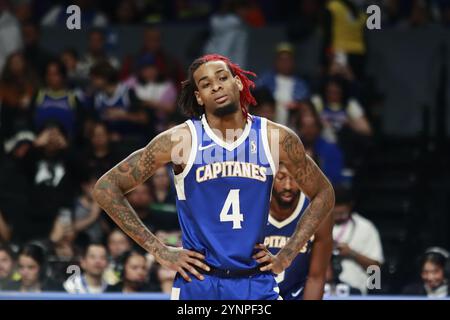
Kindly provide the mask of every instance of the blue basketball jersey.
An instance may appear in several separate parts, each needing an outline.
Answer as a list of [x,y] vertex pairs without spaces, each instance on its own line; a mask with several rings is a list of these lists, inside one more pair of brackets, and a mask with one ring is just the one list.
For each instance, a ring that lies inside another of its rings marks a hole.
[[40,90],[36,100],[36,107],[34,119],[36,127],[39,129],[49,120],[54,120],[60,123],[65,129],[69,135],[73,134],[75,123],[75,108],[76,104],[75,95],[68,91],[53,92],[49,90]]
[[[284,271],[276,277],[280,290],[280,294],[284,300],[297,300],[302,298],[304,288],[309,270],[310,257],[314,235],[301,250],[290,266]],[[278,221],[269,215],[265,231],[265,239],[264,243],[273,254],[277,254],[280,249],[284,246],[294,232],[298,222],[310,201],[301,192],[298,203],[291,216],[283,221]]]
[[273,174],[276,170],[269,148],[267,137],[267,119],[249,115],[245,129],[241,131],[240,137],[231,144],[220,138],[221,134],[210,128],[204,115],[199,119],[193,119],[186,121],[191,132],[192,144],[188,163],[182,172],[173,176],[177,195],[176,201],[184,248],[197,251],[206,256],[206,263],[217,268],[235,270],[255,268],[259,265],[252,257],[256,243],[264,243],[264,229],[267,223],[273,178]]

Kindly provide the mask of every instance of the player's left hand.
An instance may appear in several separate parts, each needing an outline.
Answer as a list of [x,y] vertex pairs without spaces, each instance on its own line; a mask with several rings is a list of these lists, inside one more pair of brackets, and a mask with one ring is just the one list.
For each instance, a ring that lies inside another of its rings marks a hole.
[[263,272],[267,271],[271,271],[276,274],[283,272],[285,268],[281,260],[277,255],[273,255],[267,248],[265,245],[261,244],[257,244],[254,249],[259,249],[260,251],[256,253],[253,257],[259,264],[263,264],[263,266],[259,269]]

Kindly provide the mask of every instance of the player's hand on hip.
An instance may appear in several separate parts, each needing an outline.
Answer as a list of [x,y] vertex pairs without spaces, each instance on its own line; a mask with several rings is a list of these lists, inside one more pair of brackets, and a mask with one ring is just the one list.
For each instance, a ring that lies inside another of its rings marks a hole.
[[191,282],[192,280],[189,276],[187,272],[189,272],[201,280],[204,280],[204,276],[200,274],[194,266],[198,267],[207,271],[211,269],[203,262],[206,257],[197,252],[175,247],[165,246],[163,251],[156,257],[157,260],[161,265],[178,272],[185,280]]
[[271,271],[277,274],[281,273],[284,269],[284,268],[280,260],[277,256],[272,254],[267,248],[265,245],[261,244],[257,244],[254,249],[257,249],[261,250],[254,255],[253,254],[253,259],[254,259],[261,265],[260,270],[264,272],[267,271]]

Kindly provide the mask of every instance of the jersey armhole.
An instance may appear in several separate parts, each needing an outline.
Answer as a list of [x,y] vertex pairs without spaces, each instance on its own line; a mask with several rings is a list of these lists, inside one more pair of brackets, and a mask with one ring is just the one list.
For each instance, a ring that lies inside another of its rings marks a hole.
[[175,174],[172,166],[172,171],[174,179],[174,183],[178,199],[181,200],[186,200],[184,186],[184,180],[190,171],[192,167],[195,160],[196,155],[197,137],[196,130],[192,120],[187,120],[186,123],[190,129],[191,137],[191,147],[189,156],[185,167],[179,174]]
[[272,172],[274,178],[275,176],[278,168],[278,164],[279,163],[275,164],[269,145],[268,132],[267,119],[265,118],[260,118],[261,120],[261,134],[263,146],[266,156],[267,159],[270,165]]

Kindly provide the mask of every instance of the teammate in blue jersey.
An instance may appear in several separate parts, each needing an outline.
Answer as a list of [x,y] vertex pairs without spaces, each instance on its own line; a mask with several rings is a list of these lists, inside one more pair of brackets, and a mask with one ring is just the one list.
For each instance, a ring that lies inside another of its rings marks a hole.
[[[332,232],[333,224],[333,218],[330,214],[321,224],[319,228],[307,242],[288,268],[279,274],[276,278],[280,290],[280,294],[284,300],[299,300],[322,299],[323,295],[326,278],[326,272],[331,256],[333,244]],[[298,222],[310,202],[298,187],[295,180],[283,164],[281,162],[274,181],[268,223],[266,227],[265,238],[264,244],[272,254],[277,254],[285,245],[294,231]]]
[[[147,146],[133,153],[99,179],[94,189],[94,197],[99,204],[122,229],[140,245],[153,255],[160,264],[177,272],[172,291],[172,299],[280,299],[279,291],[274,277],[290,265],[297,254],[331,211],[334,205],[334,192],[332,186],[317,166],[306,154],[300,139],[292,130],[263,118],[248,115],[247,107],[255,102],[250,90],[254,83],[247,77],[253,73],[243,70],[227,58],[219,55],[206,55],[195,60],[190,66],[187,80],[183,82],[178,103],[191,118],[185,122],[156,136]],[[167,246],[146,228],[126,199],[125,194],[146,180],[160,167],[172,163],[177,197],[177,208],[182,234],[182,248]],[[263,244],[265,227],[268,217],[273,178],[281,161],[293,175],[298,185],[311,200],[289,241],[276,255],[272,255]]]

